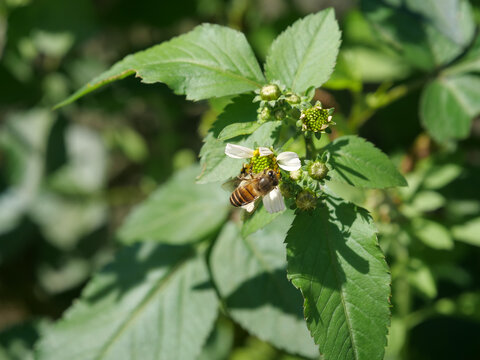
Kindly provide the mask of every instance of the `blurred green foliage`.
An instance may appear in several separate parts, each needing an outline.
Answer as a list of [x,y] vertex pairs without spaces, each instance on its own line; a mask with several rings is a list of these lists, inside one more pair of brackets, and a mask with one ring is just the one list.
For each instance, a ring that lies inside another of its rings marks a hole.
[[[331,136],[359,134],[393,157],[407,179],[409,187],[395,190],[363,190],[332,181],[331,188],[352,202],[367,208],[374,216],[379,232],[380,243],[392,271],[392,316],[386,359],[477,359],[480,353],[480,248],[480,107],[480,43],[478,35],[480,8],[479,1],[444,1],[432,12],[432,1],[365,0],[358,2],[349,1],[215,0],[192,0],[173,2],[113,0],[4,0],[0,2],[0,325],[0,359],[30,359],[37,339],[49,330],[49,320],[57,320],[79,295],[92,274],[110,261],[120,246],[115,234],[132,208],[153,193],[147,204],[167,217],[169,202],[155,204],[155,194],[168,193],[174,178],[157,192],[153,192],[175,172],[192,164],[200,150],[203,137],[230,99],[220,99],[193,103],[173,94],[164,84],[145,85],[131,77],[55,112],[51,108],[124,56],[172,38],[206,21],[243,30],[259,59],[264,60],[271,43],[278,33],[298,18],[333,5],[343,34],[341,47],[334,74],[315,97],[335,109],[336,130]],[[257,315],[238,312],[220,316],[200,355],[200,359],[297,359],[289,351],[309,356],[310,352],[259,340],[246,318]],[[222,207],[209,224],[201,213],[191,229],[206,237],[215,235],[227,214]],[[228,295],[232,292],[226,273],[234,270],[226,263],[212,275],[222,284],[218,289]],[[134,220],[142,217],[141,209],[124,224],[119,237],[127,243],[139,240],[128,236],[130,228],[143,226]],[[230,249],[228,231],[239,231],[230,225],[223,230],[213,256]],[[241,231],[245,238],[259,236],[255,217]],[[188,181],[169,191],[182,191],[181,185],[194,191]],[[145,229],[150,237],[161,236],[155,229]],[[140,267],[134,275],[142,278],[148,272]],[[203,267],[181,253],[191,266]],[[282,321],[298,322],[297,313]],[[260,274],[259,264],[245,264]],[[191,241],[190,232],[179,237]],[[135,267],[127,258],[119,259]],[[161,246],[149,251],[161,252]]]

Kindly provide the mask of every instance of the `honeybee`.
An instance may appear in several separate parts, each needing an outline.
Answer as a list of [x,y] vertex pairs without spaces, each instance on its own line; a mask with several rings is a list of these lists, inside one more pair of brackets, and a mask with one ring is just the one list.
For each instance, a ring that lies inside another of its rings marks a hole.
[[266,195],[278,185],[279,181],[277,173],[272,170],[267,169],[262,172],[263,173],[243,175],[239,178],[240,182],[230,196],[230,203],[236,207],[245,207],[249,212],[253,211],[254,203],[258,198]]

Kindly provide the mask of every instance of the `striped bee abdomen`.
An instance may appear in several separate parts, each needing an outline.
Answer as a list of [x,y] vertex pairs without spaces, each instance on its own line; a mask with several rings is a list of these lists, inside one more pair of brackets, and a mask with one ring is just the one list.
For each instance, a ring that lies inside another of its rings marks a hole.
[[230,201],[233,206],[238,207],[245,205],[252,202],[253,201],[258,197],[253,194],[253,189],[249,189],[249,185],[244,187],[239,187],[231,194]]

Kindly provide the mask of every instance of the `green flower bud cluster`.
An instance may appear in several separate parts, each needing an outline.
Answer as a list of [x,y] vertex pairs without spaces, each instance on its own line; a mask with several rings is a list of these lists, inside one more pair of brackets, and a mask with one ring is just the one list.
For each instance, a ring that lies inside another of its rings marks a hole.
[[271,82],[273,83],[263,86],[262,88],[255,91],[257,95],[253,101],[256,102],[260,102],[259,107],[257,110],[257,121],[262,124],[268,121],[295,121],[299,119],[301,109],[309,105],[310,99],[305,96],[301,96],[286,90],[286,87],[278,82]]

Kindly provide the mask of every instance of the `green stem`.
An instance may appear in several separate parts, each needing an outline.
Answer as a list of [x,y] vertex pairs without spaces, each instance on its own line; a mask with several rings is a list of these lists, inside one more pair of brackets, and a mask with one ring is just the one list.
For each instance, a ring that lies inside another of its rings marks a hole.
[[312,160],[315,159],[316,155],[316,151],[317,152],[313,143],[313,138],[311,137],[305,137],[306,156],[307,161],[308,160]]
[[387,91],[385,91],[385,86],[380,86],[376,92],[364,95],[359,92],[353,93],[354,104],[348,120],[349,126],[352,133],[357,133],[359,128],[380,109],[407,95],[409,93],[419,88],[424,85],[428,78],[421,78],[405,84],[401,84],[394,87]]

